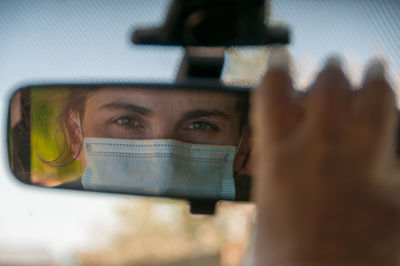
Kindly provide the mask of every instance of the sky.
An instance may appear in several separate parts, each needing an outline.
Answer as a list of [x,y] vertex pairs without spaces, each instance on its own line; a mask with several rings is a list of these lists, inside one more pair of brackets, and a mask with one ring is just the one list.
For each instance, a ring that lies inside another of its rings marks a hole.
[[[92,82],[132,80],[169,81],[173,78],[177,63],[182,53],[180,48],[148,51],[144,48],[133,49],[128,39],[135,25],[147,26],[162,22],[168,1],[147,1],[138,1],[0,1],[0,72],[1,124],[0,139],[6,140],[7,111],[9,98],[16,88],[29,84],[46,82]],[[104,195],[93,193],[82,193],[46,190],[22,185],[12,177],[8,166],[6,144],[1,145],[0,163],[0,252],[2,247],[32,247],[42,246],[57,257],[81,247],[97,245],[106,241],[107,235],[112,233],[116,225],[116,206],[126,199],[113,195]]]
[[[105,241],[107,234],[111,234],[117,223],[115,214],[116,206],[127,197],[112,195],[47,190],[21,185],[11,174],[8,165],[6,139],[7,111],[10,96],[15,89],[28,84],[74,82],[79,83],[125,81],[173,82],[184,50],[178,47],[161,48],[137,47],[129,42],[130,35],[135,27],[155,26],[163,21],[170,1],[158,0],[111,1],[47,0],[40,1],[2,0],[0,6],[0,98],[2,102],[0,112],[0,139],[4,140],[0,150],[0,250],[3,245],[42,245],[55,254],[65,253],[80,246],[89,246],[95,242]],[[288,25],[292,34],[292,42],[288,47],[295,61],[298,86],[304,87],[329,55],[339,54],[344,57],[353,82],[359,82],[365,65],[372,56],[384,56],[389,64],[392,77],[397,87],[400,82],[400,16],[400,4],[395,0],[357,1],[281,0],[272,2],[272,12],[271,23],[282,23]]]

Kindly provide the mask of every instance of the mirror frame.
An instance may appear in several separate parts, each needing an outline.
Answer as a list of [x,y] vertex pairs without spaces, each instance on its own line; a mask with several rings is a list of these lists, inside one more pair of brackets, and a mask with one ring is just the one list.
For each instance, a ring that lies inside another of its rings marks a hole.
[[[34,88],[46,88],[59,87],[72,88],[78,90],[81,88],[94,87],[110,87],[133,88],[141,88],[166,90],[170,89],[187,90],[197,90],[218,91],[239,93],[250,94],[252,87],[240,86],[235,86],[225,85],[214,79],[196,78],[192,78],[181,81],[177,81],[174,83],[157,83],[153,82],[149,83],[145,82],[109,82],[103,83],[99,82],[89,83],[62,83],[54,82],[30,84],[21,87],[14,91],[8,100],[9,104],[8,111],[8,117],[6,133],[7,141],[7,156],[9,168],[13,176],[20,182],[32,186],[47,189],[48,187],[30,183],[30,180],[19,177],[13,168],[12,136],[11,131],[11,102],[14,96],[17,92]],[[136,196],[157,197],[188,200],[191,204],[191,213],[210,213],[208,214],[214,213],[215,203],[223,199],[217,198],[208,198],[175,196],[151,195],[144,193],[137,193],[115,192],[99,190],[94,191],[88,190],[81,190],[86,192],[105,193],[128,195]],[[29,95],[24,95],[22,98],[24,110],[30,113]],[[30,131],[26,137],[30,145],[30,133]],[[29,121],[26,121],[25,127],[30,128]],[[233,200],[229,200],[228,201],[241,202],[245,202],[247,201]],[[59,188],[65,190],[73,190],[75,189]],[[26,172],[30,174],[30,169]],[[29,147],[29,155],[30,153],[30,146]],[[30,165],[31,160],[28,160]]]

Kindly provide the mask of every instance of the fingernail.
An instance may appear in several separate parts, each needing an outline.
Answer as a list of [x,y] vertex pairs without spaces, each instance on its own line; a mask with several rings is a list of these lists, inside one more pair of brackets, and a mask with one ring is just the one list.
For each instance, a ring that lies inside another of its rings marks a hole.
[[268,58],[267,65],[269,70],[272,69],[279,69],[283,70],[288,71],[290,70],[289,61],[289,57],[287,48],[282,46],[273,46],[270,51]]
[[384,79],[385,77],[385,64],[383,60],[375,59],[373,59],[368,65],[364,80],[364,82],[379,79]]

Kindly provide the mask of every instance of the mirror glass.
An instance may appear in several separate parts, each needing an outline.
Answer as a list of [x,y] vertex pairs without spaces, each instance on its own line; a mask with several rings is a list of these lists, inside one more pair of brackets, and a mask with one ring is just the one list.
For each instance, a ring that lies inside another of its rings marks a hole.
[[250,132],[248,124],[248,92],[228,90],[190,89],[168,85],[113,85],[87,85],[29,86],[16,91],[10,103],[8,138],[10,165],[15,176],[24,183],[47,187],[184,198],[236,200],[248,200],[251,183],[251,174],[249,170],[250,156]]

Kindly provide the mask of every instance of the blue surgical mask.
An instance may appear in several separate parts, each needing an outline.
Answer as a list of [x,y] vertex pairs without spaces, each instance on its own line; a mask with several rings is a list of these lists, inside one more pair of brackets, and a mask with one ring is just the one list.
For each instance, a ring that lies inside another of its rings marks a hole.
[[191,144],[175,140],[161,139],[132,140],[122,139],[91,138],[84,138],[84,146],[86,162],[86,168],[82,180],[83,187],[88,190],[95,190],[171,196],[200,198],[235,199],[235,189],[233,177],[233,163],[235,155],[236,146]]

